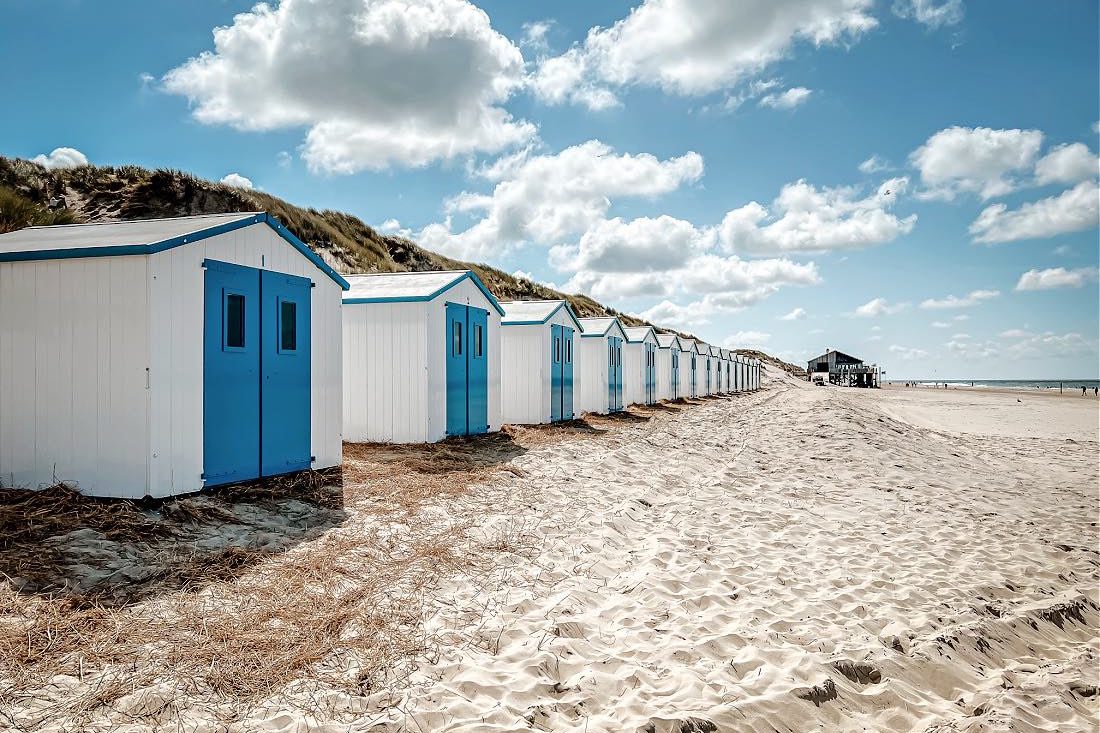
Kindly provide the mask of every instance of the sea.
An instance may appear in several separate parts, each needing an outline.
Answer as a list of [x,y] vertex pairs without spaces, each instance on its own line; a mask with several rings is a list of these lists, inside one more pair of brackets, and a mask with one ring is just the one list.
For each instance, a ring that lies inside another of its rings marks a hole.
[[1031,380],[984,380],[980,379],[970,380],[941,380],[889,380],[893,384],[913,384],[930,387],[946,385],[950,387],[967,387],[1030,390],[1047,390],[1080,391],[1083,386],[1090,392],[1095,388],[1100,388],[1100,380],[1094,379]]

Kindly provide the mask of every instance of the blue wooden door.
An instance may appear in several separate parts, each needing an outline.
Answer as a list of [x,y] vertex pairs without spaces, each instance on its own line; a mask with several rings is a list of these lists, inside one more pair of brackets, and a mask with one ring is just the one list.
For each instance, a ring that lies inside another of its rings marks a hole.
[[675,399],[679,397],[679,352],[674,349],[671,352],[671,379],[670,390],[672,398]]
[[551,323],[550,361],[551,387],[551,421],[556,422],[562,420],[563,379],[564,373],[564,355],[563,326]]
[[697,394],[696,380],[697,374],[697,364],[696,353],[691,353],[690,374],[690,396],[694,398]]
[[447,423],[446,434],[451,435],[465,435],[486,433],[488,429],[488,311],[460,304],[446,303],[446,405]]
[[622,409],[622,340],[611,336],[608,340],[608,393],[609,411],[618,411]]
[[646,404],[650,405],[657,401],[657,343],[646,343]]
[[467,307],[469,344],[467,349],[468,357],[467,377],[468,383],[467,414],[467,434],[484,434],[488,429],[488,311],[472,307]]
[[266,477],[310,468],[311,396],[311,281],[306,278],[267,271],[261,271],[261,425],[261,473]]
[[573,404],[574,346],[574,328],[562,327],[563,349],[562,382],[561,400],[562,398],[561,414],[563,420],[571,420],[574,416]]
[[451,435],[465,435],[467,431],[467,306],[463,305],[446,303],[447,338],[446,379],[446,405],[447,423],[446,434]]
[[207,259],[205,266],[204,293],[203,475],[206,487],[258,478],[260,474],[260,279],[258,270]]

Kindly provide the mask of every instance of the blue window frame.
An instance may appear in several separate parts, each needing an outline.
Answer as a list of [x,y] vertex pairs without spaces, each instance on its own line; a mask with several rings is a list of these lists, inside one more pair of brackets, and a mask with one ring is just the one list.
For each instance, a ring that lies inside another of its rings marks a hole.
[[223,289],[223,326],[222,345],[224,351],[244,351],[246,347],[246,310],[247,304],[245,294],[227,289]]
[[297,303],[293,300],[278,298],[278,311],[277,315],[278,323],[278,353],[297,353]]

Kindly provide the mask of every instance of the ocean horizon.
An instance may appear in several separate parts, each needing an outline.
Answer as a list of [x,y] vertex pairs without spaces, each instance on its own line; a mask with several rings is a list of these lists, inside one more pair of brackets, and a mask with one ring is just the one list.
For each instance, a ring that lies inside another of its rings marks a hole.
[[912,384],[929,387],[946,384],[950,387],[976,387],[1030,390],[1030,389],[1079,390],[1083,387],[1089,390],[1100,387],[1100,379],[944,379],[923,379],[889,380],[889,384]]

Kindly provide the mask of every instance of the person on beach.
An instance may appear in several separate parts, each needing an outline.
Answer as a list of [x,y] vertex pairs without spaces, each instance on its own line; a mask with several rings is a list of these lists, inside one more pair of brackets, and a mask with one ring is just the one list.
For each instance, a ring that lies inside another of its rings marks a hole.
[[1086,387],[1084,386],[1082,386],[1082,396],[1087,396]]

